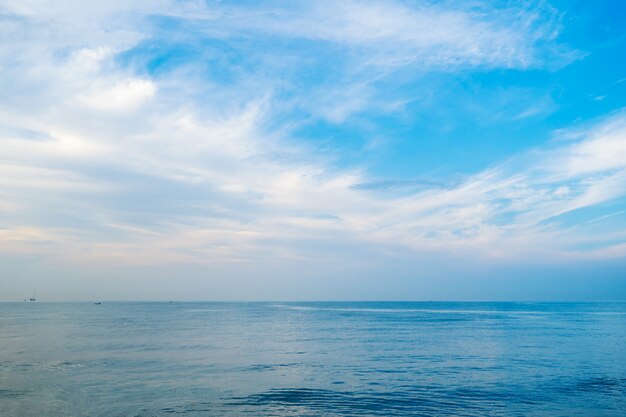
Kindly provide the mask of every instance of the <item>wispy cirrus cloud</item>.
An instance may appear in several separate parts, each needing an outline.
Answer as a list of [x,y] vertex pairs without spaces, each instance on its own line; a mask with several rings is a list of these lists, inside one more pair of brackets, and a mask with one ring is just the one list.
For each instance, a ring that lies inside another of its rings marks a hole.
[[229,38],[240,38],[266,36],[296,40],[307,40],[354,48],[360,56],[349,55],[353,63],[391,68],[414,63],[419,67],[485,65],[489,66],[522,67],[544,64],[542,57],[547,51],[537,44],[554,41],[558,32],[559,12],[544,3],[530,2],[491,7],[484,3],[461,4],[455,9],[448,4],[438,4],[430,2],[417,2],[411,5],[402,2],[352,1],[337,1],[332,5],[306,2],[280,3],[267,3],[257,6],[230,6],[212,2],[195,2],[163,14],[197,23],[196,30],[211,36]]

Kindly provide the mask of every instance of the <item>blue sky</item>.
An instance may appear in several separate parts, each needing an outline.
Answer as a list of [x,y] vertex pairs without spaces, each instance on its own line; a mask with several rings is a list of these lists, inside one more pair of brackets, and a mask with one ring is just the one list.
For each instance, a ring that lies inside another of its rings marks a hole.
[[292,1],[69,1],[1,0],[0,9],[0,299],[21,299],[34,293],[45,299],[626,299],[626,25],[626,5],[616,1]]

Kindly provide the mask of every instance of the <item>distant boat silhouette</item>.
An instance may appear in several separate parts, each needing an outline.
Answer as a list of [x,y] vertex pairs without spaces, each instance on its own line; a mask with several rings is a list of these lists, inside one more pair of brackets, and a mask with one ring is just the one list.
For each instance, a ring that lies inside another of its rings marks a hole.
[[95,305],[101,305],[101,302],[94,302]]

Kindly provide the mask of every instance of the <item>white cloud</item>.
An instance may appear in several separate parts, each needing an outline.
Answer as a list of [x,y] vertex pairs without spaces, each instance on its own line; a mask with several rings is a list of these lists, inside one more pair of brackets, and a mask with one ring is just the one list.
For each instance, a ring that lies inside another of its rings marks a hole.
[[563,156],[563,168],[569,175],[587,175],[599,171],[616,168],[622,168],[626,159],[626,142],[624,139],[624,132],[626,129],[626,119],[622,117],[615,117],[603,126],[599,131],[591,132],[591,138],[571,148],[567,154]]
[[[548,222],[555,216],[623,196],[626,189],[625,116],[620,115],[579,135],[582,139],[533,154],[537,161],[509,161],[466,178],[455,186],[419,189],[399,197],[357,186],[375,180],[358,167],[335,169],[329,157],[289,140],[290,126],[302,121],[275,119],[276,109],[310,98],[319,115],[339,123],[375,100],[370,81],[404,65],[424,70],[447,66],[526,67],[541,64],[540,36],[555,30],[553,22],[545,22],[526,10],[450,10],[426,4],[417,10],[398,3],[373,2],[303,3],[290,10],[278,6],[265,13],[243,7],[221,8],[194,3],[180,13],[181,5],[162,2],[99,2],[77,5],[64,1],[55,9],[42,2],[4,2],[3,7],[15,17],[1,34],[10,39],[0,49],[5,64],[0,67],[0,122],[10,134],[0,138],[3,153],[0,162],[0,213],[5,220],[2,250],[84,260],[117,260],[128,263],[197,262],[248,262],[270,257],[297,259],[323,252],[324,245],[343,244],[358,252],[362,246],[401,247],[424,251],[453,251],[491,256],[526,256],[544,251],[544,255],[577,253],[568,244],[571,237]],[[178,71],[157,77],[117,63],[120,54],[159,31],[146,22],[155,13],[201,22],[184,39],[207,36],[227,38],[279,37],[287,42],[297,38],[349,49],[338,57],[347,63],[338,70],[340,76],[293,97],[281,98],[279,85],[297,83],[271,73],[271,64],[242,76],[246,82],[234,86]],[[357,81],[340,84],[355,73]]]
[[[220,169],[221,176],[186,160],[185,171],[198,170],[201,184],[220,185],[219,194],[208,197],[198,196],[198,205],[216,204],[223,212],[216,217],[195,216],[188,213],[190,207],[182,204],[180,212],[162,215],[156,224],[147,229],[150,233],[137,232],[132,224],[116,223],[122,231],[120,242],[94,243],[99,256],[129,253],[152,253],[148,259],[195,259],[215,260],[224,257],[240,261],[257,257],[264,240],[276,240],[279,248],[295,255],[300,250],[288,243],[308,237],[322,241],[339,239],[356,242],[374,242],[385,245],[404,245],[420,250],[469,251],[486,256],[502,256],[513,257],[534,255],[567,257],[569,241],[575,236],[561,233],[558,228],[544,225],[553,217],[578,208],[591,206],[626,195],[626,161],[616,173],[612,160],[602,167],[596,167],[597,177],[581,177],[579,171],[551,182],[552,171],[560,171],[559,158],[585,148],[588,143],[604,143],[603,137],[626,139],[626,129],[607,130],[607,126],[622,126],[611,121],[601,125],[582,142],[564,144],[559,150],[539,153],[542,159],[513,173],[507,173],[507,164],[468,178],[459,185],[449,189],[432,189],[401,198],[391,198],[358,190],[353,187],[364,179],[358,172],[336,173],[321,164],[310,164],[308,168],[245,158],[237,161],[231,171]],[[162,172],[153,172],[149,166],[146,172],[159,178],[171,177],[172,161],[160,159]],[[245,220],[230,220],[223,215],[232,211]],[[151,158],[166,158],[162,154],[143,149]],[[536,174],[537,167],[547,171],[544,176]],[[599,255],[614,252],[607,250],[593,252]],[[133,256],[134,261],[145,261],[142,257]],[[242,200],[228,203],[229,198]],[[129,169],[139,169],[129,164]],[[210,201],[217,195],[218,201]]]
[[97,88],[79,97],[79,101],[89,107],[98,110],[118,112],[126,112],[136,109],[155,95],[156,89],[154,83],[148,80],[136,79],[129,79],[110,85],[105,85]]
[[420,65],[480,65],[514,67],[524,67],[540,64],[540,57],[536,55],[535,42],[548,39],[553,40],[558,32],[558,13],[546,5],[530,6],[526,3],[508,8],[471,7],[464,9],[461,3],[456,10],[421,1],[412,7],[399,2],[361,1],[343,1],[330,3],[304,2],[265,4],[261,7],[220,7],[212,3],[205,6],[195,3],[165,12],[171,15],[205,23],[203,30],[215,36],[231,37],[270,35],[336,43],[362,50],[367,48],[367,53],[360,52],[362,64],[393,67],[416,63]]

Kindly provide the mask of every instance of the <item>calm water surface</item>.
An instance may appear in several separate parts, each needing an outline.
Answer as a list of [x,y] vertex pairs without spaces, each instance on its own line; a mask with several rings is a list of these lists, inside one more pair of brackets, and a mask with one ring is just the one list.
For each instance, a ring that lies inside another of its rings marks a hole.
[[0,303],[0,416],[433,416],[626,416],[626,303],[102,303],[25,303]]

